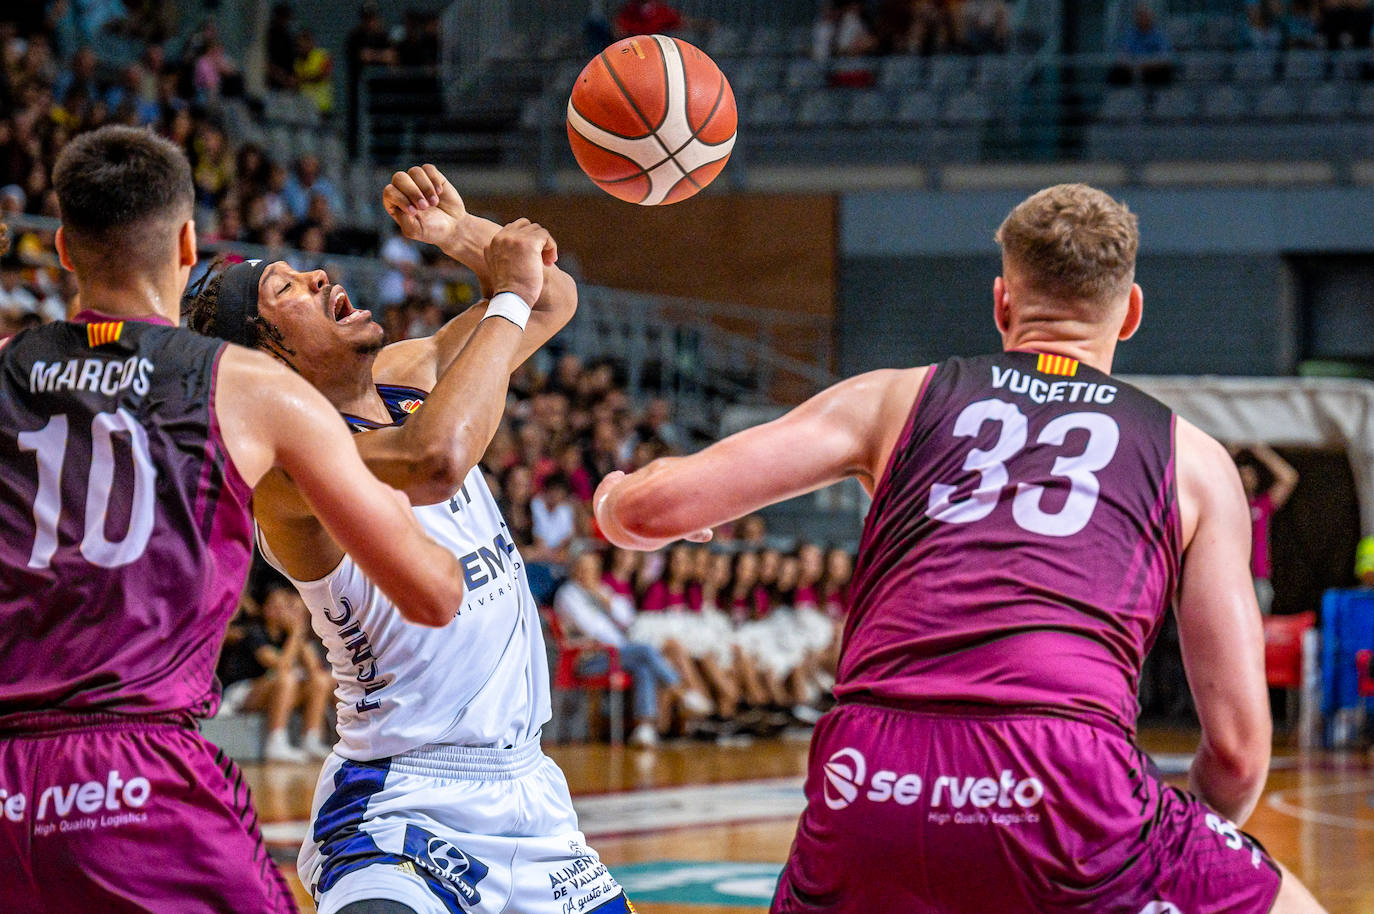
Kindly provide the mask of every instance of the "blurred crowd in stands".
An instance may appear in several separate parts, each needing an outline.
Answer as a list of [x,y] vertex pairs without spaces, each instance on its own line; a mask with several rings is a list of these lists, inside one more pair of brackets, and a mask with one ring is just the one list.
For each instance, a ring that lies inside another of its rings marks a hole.
[[1010,9],[1007,0],[882,0],[872,3],[861,0],[828,0],[822,8],[813,30],[812,55],[814,59],[891,54],[1003,53],[1009,50],[1011,39]]
[[[632,470],[695,444],[674,421],[668,400],[654,398],[638,409],[629,401],[614,363],[564,354],[544,373],[529,362],[512,376],[507,412],[483,459],[483,466],[522,558],[535,599],[546,608],[550,650],[596,646],[580,660],[579,674],[605,672],[611,655],[632,678],[633,743],[650,747],[662,736],[682,734],[728,741],[814,723],[832,684],[853,559],[846,549],[769,537],[762,517],[752,516],[719,528],[710,546],[679,545],[648,555],[610,548],[597,532],[590,502],[598,481],[614,470]],[[233,708],[267,713],[271,757],[288,761],[318,749],[313,697],[320,668],[318,653],[292,639],[308,620],[303,607],[275,573],[259,562],[254,578],[259,603],[246,598],[234,637],[220,662],[224,681],[246,683],[226,691]],[[299,749],[285,740],[286,721],[297,706],[305,710],[306,739]]]

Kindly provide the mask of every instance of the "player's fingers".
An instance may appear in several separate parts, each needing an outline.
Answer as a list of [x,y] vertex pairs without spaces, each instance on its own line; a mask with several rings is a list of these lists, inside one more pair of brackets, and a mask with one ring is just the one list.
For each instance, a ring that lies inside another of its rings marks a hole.
[[392,175],[392,186],[398,189],[406,198],[410,207],[415,211],[429,207],[428,203],[410,175],[403,171],[398,171]]
[[422,167],[425,173],[430,180],[438,198],[443,198],[446,194],[451,192],[456,194],[456,190],[449,183],[443,174],[434,165],[426,163]]
[[413,166],[408,171],[408,175],[412,178],[423,197],[426,205],[438,205],[438,196],[431,179],[427,172],[421,166]]
[[405,233],[409,233],[418,227],[418,219],[414,208],[401,192],[390,184],[383,191],[383,205],[385,210]]

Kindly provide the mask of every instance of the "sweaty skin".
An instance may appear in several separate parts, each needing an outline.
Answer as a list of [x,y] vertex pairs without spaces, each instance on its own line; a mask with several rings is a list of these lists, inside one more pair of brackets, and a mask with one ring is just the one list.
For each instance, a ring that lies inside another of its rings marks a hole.
[[[510,373],[566,324],[576,310],[576,288],[571,278],[553,266],[557,249],[545,230],[523,219],[503,228],[467,213],[457,192],[431,164],[396,173],[383,193],[384,206],[408,238],[435,244],[475,272],[486,291],[512,291],[535,306],[524,332],[504,318],[485,321],[485,301],[451,320],[432,337],[398,342],[376,351],[382,328],[368,319],[346,319],[353,309],[345,293],[330,284],[324,272],[297,273],[282,262],[268,266],[259,289],[261,314],[282,330],[289,351],[285,358],[340,411],[389,426],[353,435],[353,441],[362,460],[377,477],[407,493],[416,505],[449,499],[482,456],[503,415]],[[316,580],[328,574],[351,549],[331,533],[301,496],[293,477],[279,472],[267,474],[254,492],[254,515],[271,549],[290,575],[298,580]],[[375,384],[405,385],[429,392],[424,402],[401,426],[394,426]]]
[[[230,459],[250,487],[275,468],[300,480],[302,497],[318,511],[323,523],[344,542],[357,545],[356,559],[411,621],[437,626],[447,624],[463,597],[462,574],[454,557],[431,541],[416,523],[406,498],[370,474],[346,443],[349,433],[324,398],[283,366],[260,354],[231,345],[225,348],[217,369],[214,408]],[[180,293],[197,258],[194,223],[188,220],[178,231],[175,252],[169,252],[169,268],[157,276],[131,279],[111,271],[78,269],[63,229],[58,230],[56,243],[62,266],[76,273],[81,296],[107,315],[133,317],[155,314],[178,326],[180,319]],[[386,537],[371,538],[377,530],[386,530]]]
[[[597,521],[611,542],[626,548],[656,549],[679,538],[705,539],[711,528],[771,504],[854,476],[872,493],[882,476],[928,368],[875,371],[841,382],[773,422],[740,432],[692,456],[661,459],[629,476],[613,473],[599,488],[594,499]],[[1269,763],[1271,728],[1263,672],[1263,633],[1248,574],[1249,537],[1248,514],[1233,463],[1220,444],[1179,418],[1176,449],[1185,558],[1178,615],[1186,665],[1203,725],[1202,745],[1190,778],[1195,793],[1235,822],[1243,822],[1255,807]],[[1028,348],[1073,358],[1109,373],[1117,341],[1129,337],[1139,324],[1143,300],[1137,285],[1107,325],[1017,319],[1010,305],[1015,274],[995,283],[995,316],[1007,350]],[[768,472],[740,472],[739,467],[768,467]]]

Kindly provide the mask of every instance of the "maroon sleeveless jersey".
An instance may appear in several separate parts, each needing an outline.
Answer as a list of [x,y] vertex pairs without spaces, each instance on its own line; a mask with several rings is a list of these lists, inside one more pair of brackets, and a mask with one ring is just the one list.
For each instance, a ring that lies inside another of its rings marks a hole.
[[213,671],[227,623],[234,612],[251,558],[250,490],[228,460],[212,410],[216,365],[224,344],[181,329],[150,322],[120,321],[87,312],[73,322],[59,322],[19,334],[0,350],[0,541],[0,716],[43,710],[209,714],[219,704]]
[[1177,588],[1181,551],[1173,459],[1173,416],[1167,407],[1119,380],[1066,357],[1012,352],[987,357],[949,360],[932,368],[899,440],[866,521],[856,567],[836,694],[845,699],[964,705],[1053,714],[1115,725],[1132,734],[1138,711],[1136,693],[1141,665]]

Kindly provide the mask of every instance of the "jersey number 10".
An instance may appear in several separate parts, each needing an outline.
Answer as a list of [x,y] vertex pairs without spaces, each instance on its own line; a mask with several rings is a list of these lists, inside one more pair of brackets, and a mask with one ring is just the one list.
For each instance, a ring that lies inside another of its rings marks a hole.
[[[91,458],[85,503],[84,535],[80,544],[80,553],[93,564],[110,569],[131,563],[144,553],[154,527],[156,468],[151,459],[146,431],[131,414],[121,407],[115,413],[98,413],[93,417],[91,431]],[[61,484],[68,443],[68,416],[58,414],[39,430],[20,433],[17,437],[20,450],[36,452],[38,468],[38,488],[33,507],[36,533],[28,568],[47,569],[58,546],[58,527],[62,510]],[[133,458],[134,476],[131,515],[126,535],[118,543],[107,539],[105,530],[115,471],[113,436],[119,432],[127,433]]]
[[[1094,412],[1075,412],[1059,416],[1046,424],[1036,439],[1039,444],[1062,446],[1069,432],[1078,428],[1089,433],[1088,443],[1081,455],[1057,457],[1050,474],[1069,480],[1070,492],[1060,510],[1050,514],[1040,508],[1045,486],[1018,482],[1012,505],[1014,521],[1025,530],[1047,536],[1066,537],[1080,532],[1088,523],[1099,499],[1100,485],[1095,473],[1106,467],[1114,457],[1120,440],[1119,426],[1111,416]],[[992,398],[969,404],[956,418],[953,433],[956,437],[976,437],[986,421],[997,421],[1002,429],[991,450],[972,449],[965,461],[962,470],[979,474],[978,486],[967,498],[956,502],[951,499],[959,486],[939,482],[931,487],[927,515],[947,523],[972,523],[991,515],[1010,481],[1006,463],[1025,448],[1028,437],[1028,419],[1015,404]]]

